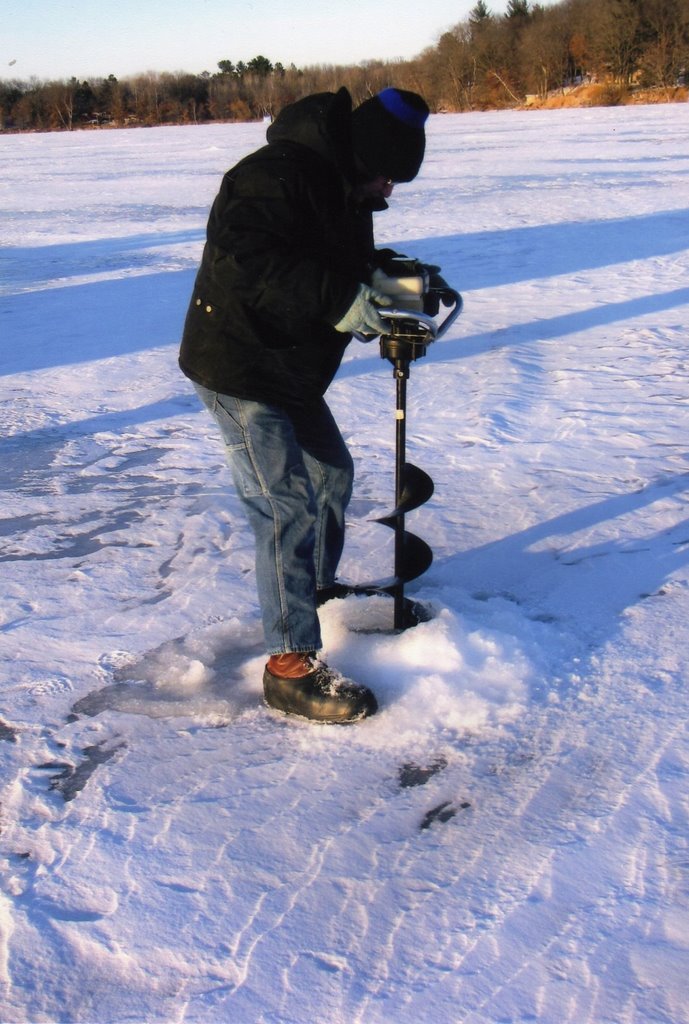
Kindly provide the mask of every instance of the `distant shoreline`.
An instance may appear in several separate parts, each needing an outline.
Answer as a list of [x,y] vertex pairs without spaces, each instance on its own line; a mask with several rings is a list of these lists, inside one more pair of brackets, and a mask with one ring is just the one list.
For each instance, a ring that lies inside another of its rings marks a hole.
[[[546,97],[527,96],[525,101],[511,106],[484,107],[473,110],[457,110],[445,109],[437,111],[437,115],[483,113],[503,111],[553,110],[644,105],[663,105],[689,102],[689,87],[679,86],[668,89],[659,87],[642,89],[621,87],[612,83],[597,83],[555,90]],[[31,128],[20,128],[10,127],[0,128],[0,135],[69,133],[76,131],[96,131],[141,128],[199,126],[235,124],[261,124],[266,118],[249,118],[245,120],[216,118],[196,121],[180,120],[151,123],[128,118],[124,123],[111,121],[102,123],[73,123],[71,127]]]

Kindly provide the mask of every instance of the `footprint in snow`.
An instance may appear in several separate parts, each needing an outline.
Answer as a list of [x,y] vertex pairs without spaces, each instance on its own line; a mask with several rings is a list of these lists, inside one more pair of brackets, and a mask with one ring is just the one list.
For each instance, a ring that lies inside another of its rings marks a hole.
[[[447,761],[444,757],[440,756],[424,767],[413,762],[407,762],[400,767],[398,773],[400,788],[406,788],[415,787],[424,785],[432,778],[447,767]],[[459,807],[454,806],[451,801],[445,801],[426,812],[418,827],[421,831],[429,828],[436,822],[444,823],[455,817],[459,809],[467,809],[472,805],[467,801],[460,802]]]

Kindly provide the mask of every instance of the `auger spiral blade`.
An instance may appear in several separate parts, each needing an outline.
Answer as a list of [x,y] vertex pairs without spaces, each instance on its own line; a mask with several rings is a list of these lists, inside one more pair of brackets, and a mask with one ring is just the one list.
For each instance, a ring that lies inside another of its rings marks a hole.
[[[433,559],[433,554],[431,548],[423,539],[405,530],[403,535],[402,556],[395,575],[360,584],[353,585],[349,588],[352,593],[369,594],[386,593],[391,595],[406,583],[411,581],[422,575],[431,566]],[[394,529],[394,524],[383,520],[375,520]]]
[[427,502],[434,493],[434,484],[430,476],[423,470],[411,463],[404,463],[401,491],[396,508],[382,517],[378,517],[376,521],[388,525],[393,525],[396,518],[418,508]]
[[402,557],[400,565],[396,565],[396,582],[401,583],[407,583],[422,575],[430,566],[433,560],[433,554],[429,545],[421,538],[405,530],[403,537]]

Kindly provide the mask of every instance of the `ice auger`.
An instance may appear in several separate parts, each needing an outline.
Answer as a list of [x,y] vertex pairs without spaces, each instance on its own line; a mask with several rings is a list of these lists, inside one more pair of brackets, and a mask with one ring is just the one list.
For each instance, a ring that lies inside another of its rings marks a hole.
[[[404,597],[404,586],[424,573],[432,563],[432,550],[425,541],[405,529],[405,516],[428,501],[434,492],[433,480],[426,472],[406,460],[406,435],[407,419],[406,396],[411,363],[425,356],[428,345],[445,333],[462,311],[462,296],[443,282],[436,297],[449,307],[449,312],[440,323],[427,313],[404,308],[380,308],[380,314],[390,329],[380,337],[380,355],[392,364],[396,388],[395,422],[396,426],[395,487],[395,504],[393,510],[376,521],[395,530],[394,559],[394,574],[392,578],[356,587],[359,591],[388,593],[394,600],[394,630],[403,630],[420,622],[418,607]],[[431,286],[424,294],[431,295],[434,290]]]

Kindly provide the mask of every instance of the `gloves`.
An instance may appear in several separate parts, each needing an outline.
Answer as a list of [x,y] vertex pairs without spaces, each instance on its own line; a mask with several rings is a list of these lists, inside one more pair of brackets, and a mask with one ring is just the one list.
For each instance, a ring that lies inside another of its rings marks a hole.
[[364,284],[360,284],[354,300],[344,315],[334,326],[338,332],[377,335],[385,333],[388,327],[379,314],[378,307],[383,306],[389,306],[393,304],[391,297],[379,291]]
[[417,262],[415,259],[399,253],[392,249],[384,248],[375,251],[375,256],[374,265],[385,273],[391,276],[399,276],[401,268],[409,275],[419,272],[415,268]]
[[428,281],[427,290],[424,296],[424,312],[432,316],[438,315],[441,301],[444,306],[451,306],[455,300],[453,291],[448,284],[440,274],[440,267],[435,265],[422,265]]

